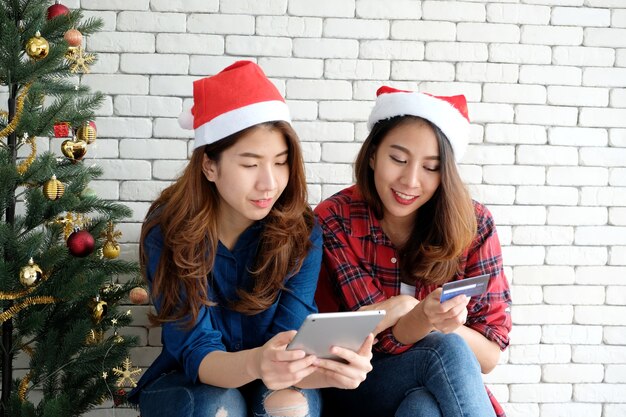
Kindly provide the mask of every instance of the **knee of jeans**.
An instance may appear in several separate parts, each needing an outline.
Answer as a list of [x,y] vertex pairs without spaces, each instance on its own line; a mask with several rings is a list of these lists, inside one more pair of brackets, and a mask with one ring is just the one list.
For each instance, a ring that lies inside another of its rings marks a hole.
[[265,398],[263,403],[267,416],[272,417],[304,417],[308,415],[308,403],[306,398],[302,392],[294,388],[289,388],[270,392]]
[[473,352],[465,340],[460,335],[453,333],[445,334],[437,332],[430,334],[436,338],[435,349],[443,356],[449,356],[461,361],[466,364],[478,364],[477,360]]

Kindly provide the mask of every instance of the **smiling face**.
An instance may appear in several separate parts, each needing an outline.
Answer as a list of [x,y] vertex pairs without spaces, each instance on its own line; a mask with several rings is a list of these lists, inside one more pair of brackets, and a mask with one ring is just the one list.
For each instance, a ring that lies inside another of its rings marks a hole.
[[441,184],[440,159],[438,141],[435,133],[429,124],[421,120],[410,120],[395,127],[386,134],[370,158],[369,165],[373,172],[375,187],[383,206],[383,219],[389,224],[407,225],[412,226],[419,208],[431,199]]
[[218,161],[212,160],[206,155],[204,156],[203,169],[204,174],[208,180],[214,183],[220,197],[219,224],[221,228],[227,228],[234,232],[239,233],[256,221],[265,218],[281,195],[289,181],[289,167],[288,162],[289,152],[287,142],[283,134],[278,130],[265,124],[251,130],[238,139],[235,144],[222,152]]

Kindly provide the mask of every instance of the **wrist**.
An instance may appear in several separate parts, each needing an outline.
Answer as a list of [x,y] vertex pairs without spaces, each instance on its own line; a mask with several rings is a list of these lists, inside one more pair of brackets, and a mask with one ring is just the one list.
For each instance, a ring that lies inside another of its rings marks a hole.
[[424,310],[425,303],[419,303],[411,310],[410,315],[415,324],[421,327],[426,333],[430,333],[434,328],[433,324],[430,321]]
[[249,350],[246,356],[246,364],[245,368],[248,376],[254,380],[261,378],[260,365],[259,354],[260,356],[260,348],[257,347]]

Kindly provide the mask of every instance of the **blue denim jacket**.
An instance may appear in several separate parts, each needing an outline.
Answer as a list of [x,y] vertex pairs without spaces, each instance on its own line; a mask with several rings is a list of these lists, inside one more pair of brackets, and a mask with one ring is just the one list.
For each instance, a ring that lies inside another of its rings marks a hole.
[[[254,348],[262,345],[279,332],[297,329],[308,314],[317,312],[314,298],[322,256],[322,236],[320,226],[316,223],[309,240],[313,244],[299,272],[286,281],[285,290],[281,291],[274,304],[264,311],[255,315],[246,315],[229,309],[224,301],[236,299],[236,288],[252,288],[252,278],[248,271],[252,268],[263,228],[263,222],[257,222],[242,233],[232,251],[219,243],[209,287],[209,298],[219,304],[211,307],[202,307],[194,326],[189,330],[177,323],[162,324],[162,352],[139,380],[137,387],[130,392],[128,398],[131,403],[138,403],[138,395],[142,388],[164,373],[176,370],[183,372],[191,382],[196,382],[200,363],[207,354],[215,350],[232,352]],[[163,242],[160,226],[155,226],[146,237],[144,248],[147,256],[146,274],[150,286],[159,261]],[[154,299],[155,308],[159,309],[159,301]]]

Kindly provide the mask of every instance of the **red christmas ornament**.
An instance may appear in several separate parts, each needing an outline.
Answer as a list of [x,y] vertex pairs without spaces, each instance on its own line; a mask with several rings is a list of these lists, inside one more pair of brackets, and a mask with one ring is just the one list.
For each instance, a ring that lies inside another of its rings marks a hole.
[[144,288],[140,287],[136,287],[131,290],[129,294],[129,298],[131,302],[132,303],[136,305],[145,304],[148,302],[148,294],[146,290]]
[[119,406],[123,404],[127,401],[126,396],[127,398],[127,393],[124,389],[120,389],[113,394],[113,398],[114,406],[118,407]]
[[64,34],[64,38],[71,48],[72,47],[77,47],[81,45],[82,41],[82,36],[81,32],[74,28],[71,29],[70,29]]
[[58,0],[56,0],[54,4],[47,9],[47,19],[50,20],[58,16],[64,15],[68,15],[70,12],[69,8],[61,4],[60,4]]
[[61,122],[59,123],[55,123],[53,128],[54,130],[54,135],[56,138],[67,137],[69,136],[70,129],[69,128],[69,123],[67,122]]
[[69,235],[66,243],[70,253],[74,256],[79,257],[86,257],[94,251],[95,241],[92,235],[88,231],[84,230],[78,230],[78,229]]

